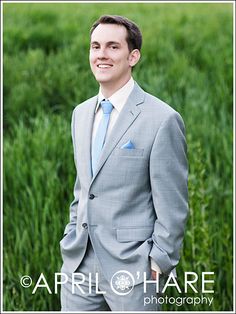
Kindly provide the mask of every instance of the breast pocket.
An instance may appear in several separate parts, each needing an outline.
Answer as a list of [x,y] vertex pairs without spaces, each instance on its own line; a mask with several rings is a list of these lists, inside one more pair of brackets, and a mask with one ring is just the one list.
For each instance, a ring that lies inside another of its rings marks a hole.
[[[148,179],[148,159],[146,158],[145,149],[125,149],[115,148],[108,159],[102,173],[107,178],[107,182],[109,182],[109,189],[113,188],[118,189],[122,187],[125,187],[127,194],[129,191],[133,186],[138,184],[138,186],[146,184]],[[112,177],[112,182],[110,181]],[[102,181],[105,182],[105,180]]]
[[126,149],[116,148],[114,151],[114,156],[125,157],[143,157],[144,153],[144,149]]

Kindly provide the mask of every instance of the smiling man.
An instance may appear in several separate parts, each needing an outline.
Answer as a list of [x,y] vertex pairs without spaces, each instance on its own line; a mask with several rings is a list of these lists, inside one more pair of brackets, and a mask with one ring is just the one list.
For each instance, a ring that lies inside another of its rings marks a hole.
[[140,58],[141,38],[141,34],[137,34],[140,38],[136,38],[138,46],[136,49],[129,48],[126,38],[127,36],[127,29],[121,25],[113,24],[100,24],[92,30],[91,39],[90,60],[91,68],[96,79],[100,84],[103,95],[108,98],[125,85],[131,78],[131,68],[138,62]]
[[175,274],[175,267],[180,260],[179,252],[182,244],[188,211],[187,166],[185,131],[183,121],[180,115],[163,101],[145,92],[132,78],[132,69],[139,61],[142,42],[142,35],[136,24],[126,18],[119,16],[102,16],[92,27],[90,34],[91,38],[89,59],[92,72],[100,87],[98,94],[75,107],[72,118],[72,135],[77,175],[74,188],[74,200],[70,207],[70,220],[65,229],[64,236],[60,243],[63,260],[62,272],[66,273],[68,280],[62,285],[61,294],[62,311],[160,311],[160,305],[156,302],[145,304],[146,297],[156,296],[156,280],[162,286],[164,279],[171,272]]

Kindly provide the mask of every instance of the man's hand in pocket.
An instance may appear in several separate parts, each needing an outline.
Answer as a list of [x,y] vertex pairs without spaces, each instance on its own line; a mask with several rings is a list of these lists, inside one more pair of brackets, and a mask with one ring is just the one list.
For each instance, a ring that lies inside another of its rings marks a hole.
[[153,280],[156,280],[157,276],[157,272],[153,270],[151,270],[151,275]]

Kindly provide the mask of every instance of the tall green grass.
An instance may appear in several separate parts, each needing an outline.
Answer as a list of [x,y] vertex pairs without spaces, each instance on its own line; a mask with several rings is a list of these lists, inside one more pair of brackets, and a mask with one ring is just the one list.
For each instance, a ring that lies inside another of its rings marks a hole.
[[[230,311],[233,305],[232,284],[232,148],[232,76],[232,4],[227,4],[21,4],[4,4],[3,16],[4,22],[4,160],[3,186],[4,198],[4,246],[3,251],[4,273],[4,310],[47,311],[60,310],[59,296],[39,289],[35,295],[31,294],[32,288],[21,288],[20,277],[26,274],[31,275],[34,282],[42,271],[52,289],[54,272],[60,270],[61,262],[59,242],[69,215],[68,208],[71,200],[75,173],[70,133],[71,112],[76,104],[96,94],[98,87],[90,72],[88,61],[89,29],[94,20],[103,14],[120,14],[132,19],[141,27],[144,41],[141,61],[134,71],[134,77],[144,89],[165,101],[181,113],[186,124],[190,173],[189,178],[190,212],[181,260],[177,270],[179,277],[178,281],[183,284],[183,271],[193,271],[199,274],[204,271],[215,271],[214,300],[212,306],[170,305],[162,307],[168,311]],[[173,295],[178,296],[173,288]]]

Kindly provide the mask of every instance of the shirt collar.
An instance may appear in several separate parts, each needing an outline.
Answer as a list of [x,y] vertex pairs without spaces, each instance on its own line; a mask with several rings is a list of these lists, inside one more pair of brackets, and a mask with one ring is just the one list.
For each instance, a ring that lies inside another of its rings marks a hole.
[[[117,111],[120,112],[125,104],[134,86],[134,81],[132,77],[131,77],[129,81],[121,88],[114,93],[110,98],[109,96],[109,100]],[[107,99],[102,95],[101,88],[99,91],[98,98],[98,102],[96,107],[95,112],[96,113],[99,107],[100,102],[104,99]]]

